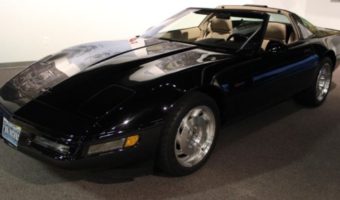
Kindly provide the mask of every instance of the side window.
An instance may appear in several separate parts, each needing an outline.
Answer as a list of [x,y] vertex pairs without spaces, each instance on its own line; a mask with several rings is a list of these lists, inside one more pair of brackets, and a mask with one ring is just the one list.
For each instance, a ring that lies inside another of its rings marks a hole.
[[317,31],[316,27],[306,20],[300,17],[296,16],[297,24],[299,28],[301,31],[302,36],[305,40],[306,39],[314,35]]

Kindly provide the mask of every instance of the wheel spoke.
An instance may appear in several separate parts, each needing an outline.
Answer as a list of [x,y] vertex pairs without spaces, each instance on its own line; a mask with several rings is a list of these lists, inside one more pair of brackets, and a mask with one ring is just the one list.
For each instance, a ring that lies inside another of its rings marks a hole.
[[195,156],[193,156],[187,159],[187,162],[192,163],[202,160],[205,156],[207,152],[203,149],[201,144],[200,143],[196,143],[192,146],[194,147]]
[[202,113],[202,109],[200,108],[196,108],[198,109],[194,109],[191,115],[192,117],[196,117],[200,115]]
[[182,121],[182,128],[180,133],[176,135],[176,140],[178,143],[182,154],[188,155],[192,154],[193,149],[190,143],[192,136],[192,129],[190,124],[189,123],[190,119],[189,121],[187,118]]
[[179,148],[181,151],[181,152],[186,154],[187,148],[189,144],[189,140],[188,131],[189,130],[183,129],[181,134],[177,134],[176,140],[177,144],[178,142]]

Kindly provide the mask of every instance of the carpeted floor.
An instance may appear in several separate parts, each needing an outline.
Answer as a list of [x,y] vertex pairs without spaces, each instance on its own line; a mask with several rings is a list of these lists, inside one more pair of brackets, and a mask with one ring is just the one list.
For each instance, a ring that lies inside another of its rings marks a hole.
[[[92,200],[133,199],[197,199],[274,200],[286,199],[291,200],[317,200],[340,199],[340,87],[340,69],[335,73],[333,89],[328,99],[323,106],[315,109],[310,109],[299,106],[292,101],[288,101],[229,126],[224,128],[218,142],[217,147],[208,163],[198,172],[190,176],[179,178],[170,178],[152,175],[151,164],[146,163],[142,165],[99,172],[88,172],[66,171],[52,167],[20,153],[7,146],[0,141],[0,200]],[[22,68],[0,69],[0,86]]]

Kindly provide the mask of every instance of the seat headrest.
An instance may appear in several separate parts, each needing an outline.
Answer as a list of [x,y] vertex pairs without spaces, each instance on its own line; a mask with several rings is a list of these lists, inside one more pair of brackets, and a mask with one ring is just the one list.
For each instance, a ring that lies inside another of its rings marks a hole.
[[272,40],[285,42],[286,40],[286,25],[278,23],[273,22],[269,22],[271,23],[268,23],[267,31],[266,31],[264,39],[267,40]]
[[232,24],[231,20],[227,20],[219,19],[215,17],[210,22],[210,31],[219,33],[224,34],[229,33],[232,29]]

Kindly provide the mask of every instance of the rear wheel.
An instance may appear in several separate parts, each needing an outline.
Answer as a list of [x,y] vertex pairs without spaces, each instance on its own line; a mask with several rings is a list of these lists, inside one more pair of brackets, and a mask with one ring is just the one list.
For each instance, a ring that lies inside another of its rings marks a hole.
[[325,100],[329,92],[331,86],[332,80],[333,63],[332,63],[331,59],[327,58],[325,58],[321,63],[318,72],[317,77],[316,77],[313,85],[307,90],[303,92],[296,97],[297,102],[304,105],[311,106],[318,106],[322,104]]
[[199,169],[206,161],[210,155],[215,143],[219,128],[219,118],[217,105],[211,98],[201,93],[195,93],[186,97],[179,102],[169,116],[166,123],[161,141],[158,162],[159,168],[166,173],[173,176],[180,176],[187,175]]

